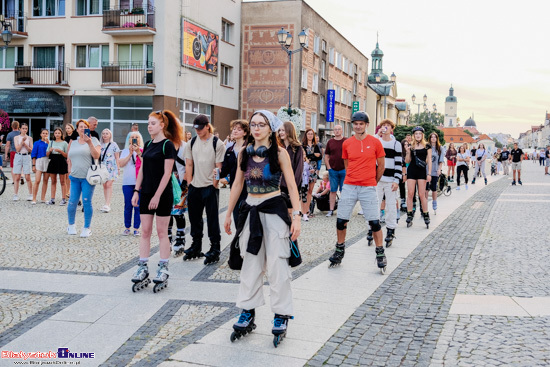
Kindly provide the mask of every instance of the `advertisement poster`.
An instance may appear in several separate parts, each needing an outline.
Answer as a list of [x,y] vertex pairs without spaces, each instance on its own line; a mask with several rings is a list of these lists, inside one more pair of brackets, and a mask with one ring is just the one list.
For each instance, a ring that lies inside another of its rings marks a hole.
[[182,65],[187,66],[215,75],[218,73],[218,53],[219,35],[216,34],[192,23],[186,20],[183,20],[183,52]]

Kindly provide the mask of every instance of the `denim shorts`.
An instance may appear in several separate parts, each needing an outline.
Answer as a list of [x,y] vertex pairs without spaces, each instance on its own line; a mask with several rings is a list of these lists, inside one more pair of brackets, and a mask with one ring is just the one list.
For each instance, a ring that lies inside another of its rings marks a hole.
[[377,195],[376,186],[360,186],[344,184],[343,187],[338,204],[337,218],[340,219],[349,220],[356,203],[359,202],[363,211],[365,219],[368,221],[380,219],[380,208]]
[[329,171],[330,192],[337,192],[338,190],[342,191],[346,174],[346,169],[338,171],[329,168],[328,173]]

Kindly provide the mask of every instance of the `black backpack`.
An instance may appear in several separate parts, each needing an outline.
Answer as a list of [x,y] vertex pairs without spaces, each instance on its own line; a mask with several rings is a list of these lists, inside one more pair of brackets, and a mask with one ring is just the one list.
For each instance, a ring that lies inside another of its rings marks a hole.
[[[216,150],[218,138],[214,135],[213,138],[213,147],[215,155],[216,155]],[[191,139],[191,156],[192,154],[192,150],[197,138],[197,136],[196,136]],[[193,166],[193,171],[194,169],[194,164]],[[193,174],[194,176],[194,171]]]

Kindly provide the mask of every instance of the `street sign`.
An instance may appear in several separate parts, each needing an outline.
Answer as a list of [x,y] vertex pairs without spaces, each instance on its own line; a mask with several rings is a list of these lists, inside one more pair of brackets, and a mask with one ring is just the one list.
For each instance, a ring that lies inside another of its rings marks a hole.
[[326,117],[326,121],[329,122],[334,122],[335,106],[335,91],[334,89],[331,89],[327,90],[327,100]]
[[352,106],[352,113],[358,112],[359,110],[359,101],[353,101]]

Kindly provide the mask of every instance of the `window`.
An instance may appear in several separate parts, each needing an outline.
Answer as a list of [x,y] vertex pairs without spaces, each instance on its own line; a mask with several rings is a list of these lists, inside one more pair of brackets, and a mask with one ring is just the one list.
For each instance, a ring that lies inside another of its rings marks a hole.
[[335,52],[334,48],[330,48],[329,55],[329,63],[332,65],[336,64],[335,63]]
[[346,104],[346,90],[342,88],[341,90],[340,88],[340,102],[344,104]]
[[357,81],[354,81],[353,84],[353,95],[356,95],[357,93]]
[[64,62],[64,46],[52,46],[50,47],[35,47],[33,50],[33,66],[36,68],[56,68],[59,64]]
[[102,66],[109,64],[109,45],[87,45],[83,46],[76,46],[76,68],[99,68]]
[[0,49],[0,69],[13,69],[15,65],[23,65],[23,47],[8,47],[4,49]]
[[319,55],[320,45],[320,37],[318,36],[314,36],[314,53],[318,55]]
[[342,54],[338,53],[337,54],[337,66],[341,71],[343,68],[343,58]]
[[[147,10],[147,5],[145,0],[119,0],[120,9],[127,9],[131,11],[135,9],[140,9]],[[154,1],[149,1],[149,5],[154,5]],[[98,0],[94,0],[92,1],[96,1]]]
[[315,131],[317,131],[317,113],[313,113],[312,111],[311,116],[311,128]]
[[334,89],[333,87],[333,83],[334,82],[330,81],[328,83],[328,89],[330,90]]
[[[110,5],[110,0],[76,0],[76,16],[100,15],[103,13],[103,9],[109,9]],[[125,8],[125,4],[124,6],[122,0],[120,4],[121,8]]]
[[327,44],[325,40],[323,40],[322,43],[322,49],[325,53],[327,50]]
[[326,80],[326,64],[325,60],[321,60],[321,78],[325,80]]
[[153,45],[149,44],[127,44],[125,45],[118,45],[118,60],[119,64],[124,64],[128,66],[148,67],[152,65],[153,59]]
[[221,85],[227,86],[231,86],[231,81],[232,67],[222,64],[221,67]]
[[194,119],[200,114],[205,114],[211,121],[211,114],[212,106],[208,104],[201,103],[187,100],[180,100],[180,118],[187,130],[192,132],[193,136],[196,135],[195,130],[192,128]]
[[342,66],[343,66],[342,70],[346,73],[347,73],[348,67],[348,62],[347,58],[343,56],[342,59],[343,59]]
[[308,70],[304,68],[303,70],[302,68],[302,74],[301,87],[305,89],[307,89],[308,85],[308,79],[307,81],[308,74]]
[[357,74],[357,82],[360,83],[361,83],[361,76],[362,74],[360,70]]
[[61,16],[65,16],[65,0],[33,0],[33,17],[44,17]]
[[226,42],[231,43],[232,43],[232,39],[233,23],[230,22],[224,19],[222,19],[222,32],[221,39]]
[[320,103],[319,108],[319,113],[322,115],[326,114],[325,113],[325,97],[324,95],[320,95],[319,98]]
[[318,74],[314,74],[313,77],[313,83],[312,90],[313,92],[318,93],[318,81],[319,77]]
[[339,86],[335,86],[335,100],[336,102],[340,102],[341,101],[340,97],[341,93],[341,88]]

